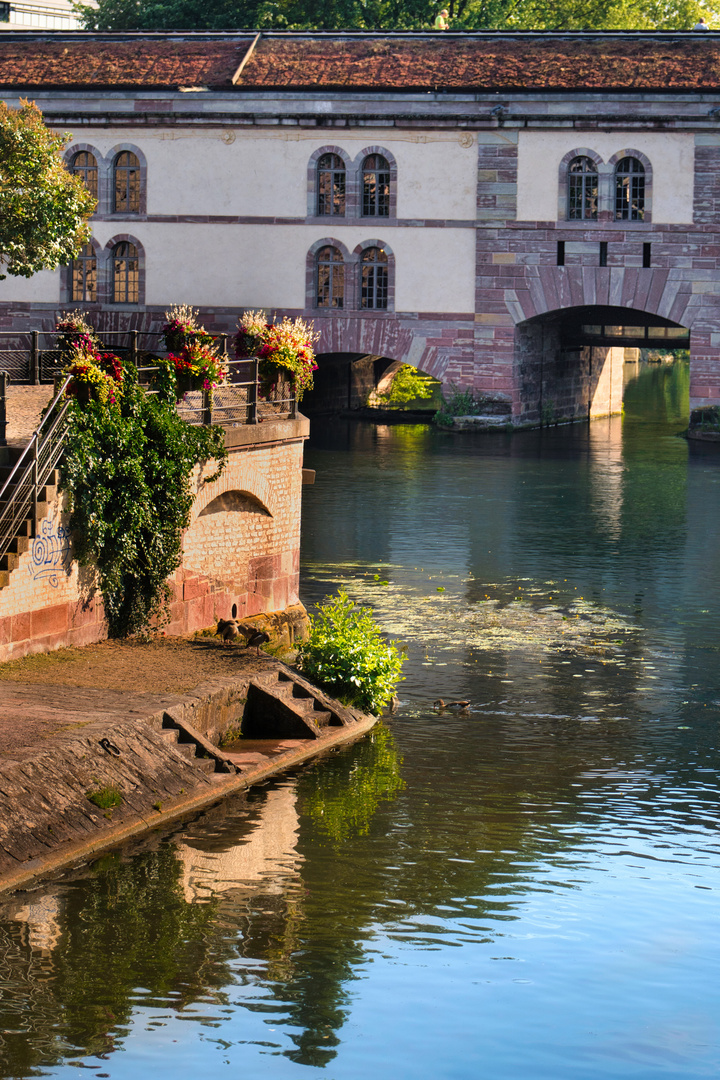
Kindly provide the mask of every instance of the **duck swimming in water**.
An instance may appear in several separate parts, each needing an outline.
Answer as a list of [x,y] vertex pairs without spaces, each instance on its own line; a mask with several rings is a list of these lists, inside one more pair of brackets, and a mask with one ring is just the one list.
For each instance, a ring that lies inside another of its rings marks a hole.
[[433,702],[433,707],[440,711],[447,708],[451,708],[466,709],[470,704],[470,702],[465,700],[446,702],[441,699],[438,699]]

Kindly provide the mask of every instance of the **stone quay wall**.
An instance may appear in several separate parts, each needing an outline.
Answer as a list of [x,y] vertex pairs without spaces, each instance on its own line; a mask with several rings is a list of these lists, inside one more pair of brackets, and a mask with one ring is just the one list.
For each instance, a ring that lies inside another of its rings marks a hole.
[[[172,594],[168,623],[163,629],[169,634],[189,634],[235,614],[239,619],[285,610],[299,604],[298,587],[303,443],[310,429],[307,419],[271,422],[227,430],[229,462],[221,477],[212,484],[203,484],[203,476],[213,471],[212,463],[196,469],[193,479],[197,492],[191,522],[184,536],[182,564],[170,580]],[[80,566],[75,558],[62,496],[54,501],[6,586],[0,590],[0,662],[72,645],[84,645],[104,639],[107,635],[102,602],[92,569]]]

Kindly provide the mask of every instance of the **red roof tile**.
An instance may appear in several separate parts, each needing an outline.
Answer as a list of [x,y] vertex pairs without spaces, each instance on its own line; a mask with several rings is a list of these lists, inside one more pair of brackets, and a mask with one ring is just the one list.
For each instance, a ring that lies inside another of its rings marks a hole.
[[392,36],[336,39],[267,37],[260,40],[239,81],[240,86],[291,88],[456,89],[555,89],[576,88],[667,89],[720,87],[720,39],[686,35],[673,38],[594,36],[512,36],[478,35],[438,37],[430,36],[420,38]]
[[[611,89],[706,90],[720,89],[720,34],[659,35],[474,34],[464,35],[263,35],[236,84],[241,88],[411,90],[516,90]],[[228,88],[253,39],[250,35],[102,35],[13,34],[0,35],[0,87],[100,87],[155,88],[199,85]]]
[[236,71],[252,40],[235,37],[225,40],[181,39],[177,37],[118,40],[105,40],[80,37],[76,40],[64,35],[60,40],[40,37],[26,40],[19,32],[12,35],[13,40],[0,40],[0,85],[6,87],[72,86],[175,87],[183,85],[229,86]]

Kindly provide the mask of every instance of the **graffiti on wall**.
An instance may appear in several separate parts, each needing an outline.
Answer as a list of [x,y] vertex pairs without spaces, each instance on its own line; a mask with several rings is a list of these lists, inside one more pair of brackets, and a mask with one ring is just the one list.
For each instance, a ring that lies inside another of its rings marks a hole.
[[67,571],[72,560],[70,552],[70,535],[69,530],[60,525],[55,526],[53,522],[47,519],[41,523],[39,535],[33,539],[30,550],[30,573],[33,580],[47,580],[52,588],[57,588],[59,583],[59,574]]

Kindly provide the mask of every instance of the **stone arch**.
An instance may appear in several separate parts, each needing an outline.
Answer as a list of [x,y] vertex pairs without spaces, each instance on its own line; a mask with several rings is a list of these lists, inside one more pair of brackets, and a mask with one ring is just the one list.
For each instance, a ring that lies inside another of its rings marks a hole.
[[675,277],[669,268],[651,268],[566,266],[562,267],[529,267],[523,289],[505,290],[505,304],[513,323],[517,325],[537,316],[576,307],[610,306],[631,309],[659,316],[689,328],[700,311],[698,297],[691,293],[687,282]]
[[324,216],[318,219],[317,210],[317,181],[318,161],[324,154],[333,153],[341,157],[345,165],[346,175],[346,187],[345,196],[346,202],[344,219],[338,215],[338,219],[343,220],[350,216],[356,216],[349,212],[351,207],[355,207],[357,200],[357,185],[356,172],[353,168],[352,160],[347,152],[337,145],[325,145],[313,151],[308,161],[307,176],[307,217],[324,221],[328,219]]
[[201,517],[221,512],[252,512],[261,514],[268,517],[273,517],[267,507],[253,494],[239,489],[233,489],[214,497],[197,516]]
[[219,478],[210,484],[203,484],[198,491],[191,514],[191,522],[201,516],[208,506],[215,501],[236,492],[256,502],[265,514],[272,518],[276,516],[276,505],[269,482],[259,471],[246,460],[247,454],[231,454],[227,467]]

